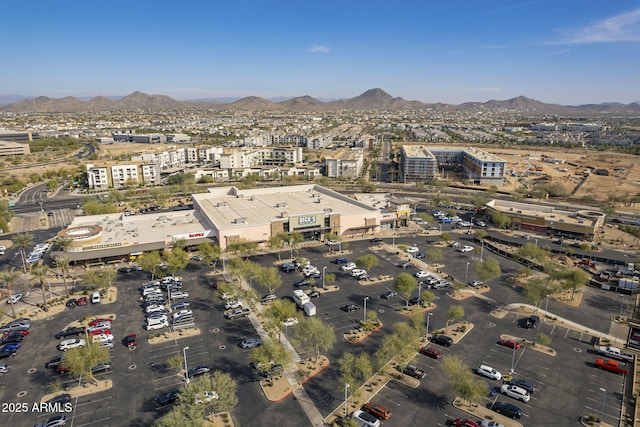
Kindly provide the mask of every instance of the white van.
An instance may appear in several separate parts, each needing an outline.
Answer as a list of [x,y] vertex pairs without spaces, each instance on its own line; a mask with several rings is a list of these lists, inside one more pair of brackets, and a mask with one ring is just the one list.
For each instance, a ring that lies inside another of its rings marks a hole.
[[166,319],[158,318],[155,319],[153,318],[147,320],[146,329],[149,330],[153,330],[165,328],[169,326],[168,322]]
[[158,294],[162,295],[162,290],[158,287],[150,287],[148,288],[144,288],[142,292],[143,297],[146,297],[147,295],[154,294]]
[[101,298],[100,296],[100,292],[98,291],[94,291],[91,297],[91,302],[92,304],[96,304],[100,303]]

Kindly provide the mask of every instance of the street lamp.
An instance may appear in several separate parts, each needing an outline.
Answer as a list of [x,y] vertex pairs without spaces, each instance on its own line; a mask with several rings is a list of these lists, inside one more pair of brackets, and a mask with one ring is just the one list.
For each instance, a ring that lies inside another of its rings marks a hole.
[[187,346],[183,348],[183,354],[185,370],[185,381],[187,385],[189,383],[188,370],[186,354],[186,350],[190,349],[189,348],[189,346]]
[[366,307],[367,309],[367,302],[369,298],[368,296],[366,297],[364,297],[364,322],[362,323],[366,323],[367,321],[367,312]]
[[428,339],[429,328],[429,324],[430,318],[433,314],[434,313],[428,313],[427,318],[426,329],[426,333],[425,338]]
[[466,263],[465,278],[465,286],[467,283],[468,275],[468,271],[470,263],[468,262]]
[[600,386],[600,391],[604,392],[604,396],[603,401],[601,413],[602,413],[604,417],[604,414],[605,407],[607,395],[607,391],[605,388],[601,387]]
[[347,408],[348,390],[351,384],[345,383],[345,388],[344,407],[344,415],[346,418],[347,414]]
[[535,246],[537,249],[538,245],[538,239],[534,239],[535,243]]
[[442,232],[442,223],[439,224],[439,228],[440,230],[438,231]]
[[516,346],[516,341],[514,340],[513,350],[512,355],[512,364],[511,371],[509,371],[513,374],[515,371],[515,355],[517,344]]
[[484,240],[482,240],[481,243],[480,261],[481,262],[483,262],[483,254],[484,244]]

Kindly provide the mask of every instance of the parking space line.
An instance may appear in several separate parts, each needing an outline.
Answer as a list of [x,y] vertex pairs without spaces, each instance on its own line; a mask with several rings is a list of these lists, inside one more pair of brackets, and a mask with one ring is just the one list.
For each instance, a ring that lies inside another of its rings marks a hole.
[[110,396],[96,400],[93,400],[82,403],[77,403],[73,406],[76,407],[81,407],[87,405],[93,405],[97,402],[99,402],[105,400],[109,400],[113,399],[113,396]]
[[[75,427],[80,427],[106,422],[104,421],[110,420],[111,417],[107,417],[99,420],[92,421],[88,423],[83,424],[75,425]],[[72,427],[74,426],[73,421],[72,423]]]

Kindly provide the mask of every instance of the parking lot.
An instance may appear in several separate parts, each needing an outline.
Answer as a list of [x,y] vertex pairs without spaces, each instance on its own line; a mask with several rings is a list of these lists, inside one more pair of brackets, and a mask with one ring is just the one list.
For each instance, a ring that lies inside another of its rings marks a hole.
[[[43,368],[45,362],[57,355],[55,333],[71,322],[87,315],[117,313],[112,330],[117,344],[112,351],[113,371],[98,375],[99,379],[112,379],[113,389],[73,399],[73,412],[66,414],[74,426],[103,425],[148,425],[169,408],[159,406],[154,398],[181,385],[185,380],[167,365],[167,358],[186,353],[189,368],[201,365],[231,373],[238,384],[238,404],[232,415],[236,425],[248,426],[295,425],[306,416],[292,397],[276,404],[267,402],[258,385],[256,371],[249,366],[248,351],[237,346],[240,341],[257,334],[247,318],[228,320],[223,317],[224,301],[214,297],[204,278],[208,268],[200,263],[194,263],[181,273],[200,335],[149,345],[146,338],[159,331],[145,332],[138,287],[150,277],[144,271],[119,274],[115,282],[119,292],[117,302],[69,309],[46,320],[35,321],[17,357],[9,360],[10,372],[2,377],[0,393],[3,402],[38,402],[49,390],[48,384],[58,377],[65,386],[75,380]],[[524,412],[523,425],[570,425],[581,415],[604,413],[604,421],[614,424],[618,416],[624,378],[594,368],[591,337],[543,323],[537,331],[520,328],[517,316],[511,314],[502,319],[493,318],[488,312],[502,304],[524,300],[519,290],[506,282],[506,277],[521,268],[518,264],[500,259],[503,276],[491,283],[491,291],[480,298],[458,301],[446,296],[446,290],[433,290],[437,298],[430,329],[443,328],[447,319],[446,310],[455,303],[465,308],[465,318],[477,326],[458,344],[441,350],[445,355],[456,354],[472,368],[485,363],[504,373],[514,367],[516,375],[534,381],[540,389],[526,405],[501,395],[498,400],[517,404]],[[407,321],[395,309],[404,303],[401,298],[387,300],[379,297],[393,286],[393,281],[363,285],[330,261],[338,256],[328,256],[328,246],[316,246],[298,250],[298,255],[309,259],[319,270],[335,274],[338,291],[325,293],[314,301],[318,317],[335,328],[337,335],[336,345],[326,354],[335,363],[345,351],[373,353],[396,322]],[[419,426],[426,419],[434,420],[432,425],[446,425],[448,420],[466,415],[450,405],[455,394],[439,366],[441,362],[418,354],[414,362],[428,373],[418,388],[413,389],[392,381],[376,396],[375,401],[389,407],[394,414],[387,425]],[[340,387],[337,363],[333,364],[304,387],[324,417],[342,403],[344,394]],[[352,260],[373,252],[380,263],[367,273],[372,277],[385,274],[395,277],[402,272],[414,274],[418,268],[402,269],[398,266],[404,255],[380,250],[381,246],[364,240],[352,240],[346,257]],[[367,296],[367,310],[374,310],[385,327],[359,344],[348,344],[340,335],[357,325],[363,316],[363,309],[346,313],[342,308],[349,303],[363,306]],[[501,334],[526,337],[530,341],[539,330],[549,335],[557,355],[550,356],[528,349],[515,351],[495,344]],[[443,271],[461,281],[478,279],[467,263],[478,261],[478,248],[465,254],[448,247],[442,249],[445,261]],[[597,329],[607,317],[608,303],[599,308],[591,302],[589,315],[551,301],[549,310]],[[47,418],[47,413],[4,413],[3,419],[10,425],[30,425]],[[426,251],[437,237],[397,235],[382,242],[417,246]],[[302,277],[300,273],[282,273],[283,285],[275,292],[280,297],[293,295],[293,283]],[[120,344],[120,340],[129,333],[137,333],[139,346],[133,351]],[[269,254],[251,258],[262,266],[274,266],[278,254]],[[471,243],[471,236],[455,233],[455,239],[465,244]],[[602,296],[589,294],[585,301],[602,300]],[[487,391],[485,405],[494,401]],[[500,384],[486,379],[488,386]],[[268,292],[257,288],[260,295]]]

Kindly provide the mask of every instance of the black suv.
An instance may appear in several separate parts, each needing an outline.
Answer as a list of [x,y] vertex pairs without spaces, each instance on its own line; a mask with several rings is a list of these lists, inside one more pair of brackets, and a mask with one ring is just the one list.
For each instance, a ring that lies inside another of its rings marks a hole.
[[76,336],[80,335],[85,334],[85,328],[83,327],[71,327],[59,332],[55,335],[55,338],[59,339],[64,338],[70,336]]
[[447,347],[451,346],[453,342],[452,338],[449,337],[445,335],[435,335],[431,338],[431,342]]
[[540,320],[539,316],[535,315],[531,315],[526,321],[526,327],[527,329],[531,329],[536,328]]
[[158,397],[156,400],[160,405],[165,406],[165,405],[173,403],[178,399],[180,391],[178,390],[172,390]]
[[522,412],[520,408],[514,405],[509,403],[500,402],[496,402],[492,405],[492,409],[496,412],[504,415],[511,418],[518,419],[522,418]]

